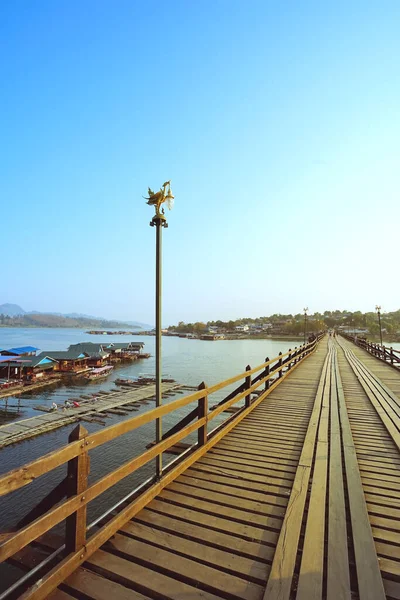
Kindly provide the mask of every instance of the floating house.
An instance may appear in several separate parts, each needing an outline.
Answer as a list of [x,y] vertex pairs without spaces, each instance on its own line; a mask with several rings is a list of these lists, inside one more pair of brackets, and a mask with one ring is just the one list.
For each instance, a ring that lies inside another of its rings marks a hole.
[[22,358],[14,356],[0,356],[0,380],[15,381],[25,381],[34,382],[39,379],[45,379],[49,378],[57,368],[58,364],[56,360],[48,356],[27,356]]
[[57,362],[57,366],[55,367],[55,371],[59,371],[65,373],[71,373],[71,374],[84,372],[89,369],[89,360],[90,356],[88,352],[83,352],[80,350],[70,349],[66,351],[48,351],[40,353],[37,358],[42,357],[49,357]]
[[74,344],[69,346],[69,350],[85,352],[90,356],[91,362],[95,359],[98,361],[95,365],[91,363],[91,366],[101,366],[107,362],[111,362],[135,357],[140,354],[144,344],[143,342],[108,343],[101,343],[83,342],[85,343]]
[[40,349],[32,346],[25,346],[23,347],[13,348],[6,350],[2,350],[0,351],[0,355],[5,356],[35,356],[37,351]]

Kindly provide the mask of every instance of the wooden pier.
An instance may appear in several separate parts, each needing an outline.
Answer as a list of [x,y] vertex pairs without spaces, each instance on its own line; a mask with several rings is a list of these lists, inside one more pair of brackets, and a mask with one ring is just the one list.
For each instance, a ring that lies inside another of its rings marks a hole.
[[[148,385],[136,388],[124,388],[124,390],[114,390],[107,392],[97,392],[97,399],[83,401],[79,398],[81,405],[77,407],[63,409],[61,405],[58,411],[52,411],[50,406],[36,407],[40,410],[44,410],[45,414],[37,416],[0,426],[0,448],[28,439],[81,420],[90,422],[101,417],[106,418],[108,413],[124,415],[128,411],[136,410],[135,405],[155,397],[155,385]],[[177,383],[163,383],[163,393],[179,391],[182,387]],[[124,411],[115,412],[123,406]]]
[[[214,386],[201,385],[197,392],[92,434],[78,427],[67,446],[0,478],[0,494],[7,494],[61,465],[68,463],[67,499],[5,537],[0,546],[0,560],[7,560],[21,569],[21,598],[67,600],[74,598],[101,600],[191,599],[306,600],[400,600],[400,372],[346,340],[326,337],[287,353]],[[197,408],[165,435],[162,441],[126,463],[94,483],[87,484],[89,450],[193,402]],[[164,467],[162,478],[145,482],[94,523],[86,524],[86,504],[144,464],[197,431],[197,441]],[[226,386],[240,383],[222,402],[209,404],[209,397]],[[228,416],[224,424],[210,428],[213,418],[235,405],[241,408]],[[65,539],[48,533],[58,523],[66,520]]]

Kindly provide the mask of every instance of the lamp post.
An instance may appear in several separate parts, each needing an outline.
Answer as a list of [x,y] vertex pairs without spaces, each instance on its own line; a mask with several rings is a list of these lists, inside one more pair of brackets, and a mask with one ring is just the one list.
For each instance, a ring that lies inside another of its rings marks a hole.
[[[162,298],[162,227],[168,228],[168,224],[162,207],[160,206],[166,201],[169,209],[172,208],[174,197],[171,192],[170,181],[164,183],[159,192],[154,192],[150,187],[148,190],[147,204],[154,206],[156,211],[150,223],[151,226],[156,228],[156,291],[155,312],[156,330],[156,372],[155,376],[156,380],[156,408],[162,405],[162,377],[161,334]],[[162,441],[162,421],[160,417],[156,421],[156,445]],[[156,458],[156,476],[158,480],[162,475],[162,452]]]
[[307,307],[303,309],[304,313],[304,344],[306,344],[306,340],[307,322],[307,311],[309,310],[308,307]]
[[377,305],[376,305],[375,309],[377,313],[378,317],[379,326],[380,332],[380,343],[382,347],[383,345],[382,335],[381,318],[381,306]]

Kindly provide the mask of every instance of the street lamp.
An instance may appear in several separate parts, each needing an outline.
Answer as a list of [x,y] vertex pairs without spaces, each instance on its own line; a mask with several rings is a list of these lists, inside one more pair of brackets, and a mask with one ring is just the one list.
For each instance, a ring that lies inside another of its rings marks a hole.
[[379,326],[380,332],[380,342],[381,346],[383,346],[382,335],[381,318],[381,306],[376,305],[375,309],[377,313],[378,317]]
[[[166,181],[157,193],[150,188],[148,188],[147,204],[155,207],[155,213],[149,225],[156,228],[156,296],[155,309],[156,331],[156,406],[159,407],[162,403],[162,381],[161,358],[161,325],[162,291],[162,227],[168,227],[163,207],[161,210],[161,206],[165,201],[169,209],[172,209],[174,197],[171,192],[170,181]],[[156,445],[162,441],[162,422],[159,417],[156,421]],[[156,475],[158,479],[162,476],[162,452],[156,458]]]
[[303,309],[304,315],[304,344],[306,343],[306,339],[307,323],[307,311],[309,310],[308,307],[307,307]]

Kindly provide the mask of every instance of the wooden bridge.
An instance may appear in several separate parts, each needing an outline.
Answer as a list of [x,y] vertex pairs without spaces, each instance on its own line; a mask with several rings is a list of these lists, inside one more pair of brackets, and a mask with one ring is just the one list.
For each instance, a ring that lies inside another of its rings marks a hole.
[[[203,384],[194,393],[90,435],[78,425],[66,446],[0,478],[0,495],[9,494],[62,465],[68,465],[62,493],[67,497],[51,507],[42,504],[42,513],[2,537],[0,559],[20,568],[19,580],[0,597],[61,600],[86,599],[101,600],[191,599],[302,600],[361,600],[400,599],[400,370],[345,339],[325,336],[209,388]],[[126,462],[94,483],[88,484],[89,451],[193,402],[196,407],[158,443],[132,459],[128,453]],[[89,525],[85,514],[88,503],[145,464],[195,432],[197,439],[189,448],[165,466],[161,479],[150,478]],[[213,394],[237,383],[237,388],[215,406],[209,401]],[[234,405],[241,409],[212,429],[212,420]],[[54,534],[53,527],[65,521],[65,535]]]

